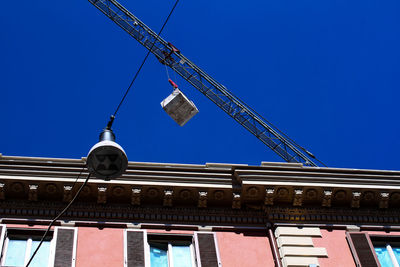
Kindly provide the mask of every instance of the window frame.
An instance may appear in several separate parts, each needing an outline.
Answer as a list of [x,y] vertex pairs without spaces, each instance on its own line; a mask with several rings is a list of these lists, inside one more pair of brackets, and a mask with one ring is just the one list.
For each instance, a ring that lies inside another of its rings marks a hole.
[[[151,267],[150,254],[150,243],[153,241],[150,239],[156,239],[156,237],[162,237],[162,240],[160,240],[160,243],[166,243],[168,247],[167,253],[168,263],[168,267],[174,267],[172,247],[174,243],[185,242],[190,243],[189,247],[190,249],[192,267],[197,267],[197,260],[195,248],[195,239],[194,235],[188,234],[178,234],[158,233],[147,233],[147,241],[145,245],[145,257],[146,267]],[[183,240],[183,238],[186,239],[187,240]]]
[[[365,236],[366,239],[369,246],[370,251],[374,257],[376,266],[381,266],[376,253],[374,244],[377,245],[377,243],[385,244],[384,246],[390,245],[394,243],[394,242],[400,244],[400,235],[395,235],[375,234],[377,233],[370,234],[367,232],[346,232],[346,238],[348,242],[354,261],[357,267],[361,267],[362,265],[360,259],[358,255],[358,252],[354,244],[354,241],[351,235],[361,235]],[[392,254],[391,256],[389,251],[389,255],[391,259],[391,261],[393,256]],[[400,266],[400,261],[395,260],[399,263]],[[393,254],[393,250],[392,253]]]
[[[162,237],[168,241],[168,236],[173,242],[174,238],[177,240],[184,240],[181,238],[186,238],[186,241],[191,240],[191,251],[192,259],[194,262],[194,267],[202,267],[202,261],[205,263],[210,264],[210,262],[207,263],[207,258],[202,259],[201,256],[199,237],[199,235],[212,235],[213,245],[213,252],[215,252],[215,260],[214,258],[210,261],[216,266],[220,267],[222,266],[216,233],[214,232],[198,232],[196,231],[191,234],[160,233],[149,233],[144,229],[131,229],[129,228],[124,230],[124,267],[128,267],[129,253],[131,250],[128,251],[128,232],[138,232],[142,233],[143,237],[139,237],[142,239],[143,251],[143,263],[139,266],[150,267],[150,246],[148,240],[148,235],[158,236]],[[202,252],[207,254],[207,250]],[[204,239],[202,243],[204,247]]]
[[[397,243],[400,247],[400,235],[391,235],[373,234],[368,234],[373,246],[375,248],[374,244],[377,245],[379,245],[377,243],[385,244],[384,245],[388,250],[389,255],[392,262],[393,264],[393,261],[396,261],[398,266],[400,265],[400,261],[396,259],[396,258],[392,249],[392,244]],[[374,253],[376,254],[375,249],[374,249]],[[396,266],[395,264],[392,265]]]
[[[27,240],[27,246],[25,252],[24,265],[26,265],[30,258],[30,254],[32,249],[32,241],[35,236],[40,240],[41,234],[42,236],[47,229],[38,229],[22,228],[18,228],[6,227],[6,225],[0,225],[3,226],[0,240],[1,248],[1,258],[0,262],[2,267],[5,263],[7,250],[9,244],[10,236],[20,237],[22,241],[23,240]],[[54,231],[51,231],[51,238],[50,243],[48,263],[47,267],[54,267],[55,248],[56,240]],[[9,234],[10,230],[14,233]]]

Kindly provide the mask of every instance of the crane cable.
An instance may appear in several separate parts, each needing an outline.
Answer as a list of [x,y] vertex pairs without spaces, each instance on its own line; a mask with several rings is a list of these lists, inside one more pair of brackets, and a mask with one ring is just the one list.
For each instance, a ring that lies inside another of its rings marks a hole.
[[[179,0],[176,1],[165,21],[162,26],[149,51],[148,51],[141,64],[134,76],[131,82],[122,98],[110,120],[108,123],[107,128],[111,128],[112,124],[117,113],[120,107],[124,101],[132,86],[145,63],[155,43],[162,32],[173,12],[178,4]],[[84,187],[87,183],[91,175],[90,172],[84,182],[76,193],[72,200],[69,203],[50,223],[46,231],[42,237],[38,246],[27,263],[26,267],[28,267],[37,253],[47,235],[51,229],[52,225],[67,211],[79,195]],[[74,187],[81,174],[84,169],[82,169],[74,183],[72,188]]]
[[107,126],[108,129],[111,129],[112,124],[115,117],[118,112],[120,107],[124,101],[131,88],[142,68],[145,63],[155,44],[158,38],[161,34],[168,21],[176,7],[179,1],[180,0],[176,0],[176,1],[165,21],[163,24],[152,45],[148,51],[141,64],[134,76],[131,82],[122,98],[115,111],[111,117],[109,122]]

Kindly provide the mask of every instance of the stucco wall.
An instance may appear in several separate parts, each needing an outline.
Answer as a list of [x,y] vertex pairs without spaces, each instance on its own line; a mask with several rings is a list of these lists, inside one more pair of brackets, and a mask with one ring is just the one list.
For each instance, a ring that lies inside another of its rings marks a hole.
[[352,267],[356,267],[348,244],[345,235],[346,230],[334,230],[330,231],[321,229],[322,238],[313,238],[314,247],[322,247],[326,248],[328,256],[327,258],[319,258],[318,260],[321,267],[334,267],[341,266]]
[[222,266],[233,267],[251,267],[274,266],[273,256],[271,250],[270,244],[267,236],[253,236],[240,233],[240,234],[228,232],[217,232],[217,239]]
[[85,227],[79,227],[78,231],[77,246],[76,267],[87,267],[110,266],[123,266],[124,256],[123,243],[124,245],[123,236],[123,229],[118,229],[106,228],[102,229]]

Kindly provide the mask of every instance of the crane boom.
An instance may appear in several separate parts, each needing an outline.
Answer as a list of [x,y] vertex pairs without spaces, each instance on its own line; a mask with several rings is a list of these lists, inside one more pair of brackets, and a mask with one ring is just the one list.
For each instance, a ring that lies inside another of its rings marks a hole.
[[225,87],[210,76],[189,60],[177,49],[171,44],[165,41],[124,7],[115,0],[88,0],[97,8],[135,39],[153,54],[154,54],[161,63],[171,68],[229,115],[287,162],[297,162],[309,166],[317,166],[314,156],[285,135],[246,104],[230,92]]

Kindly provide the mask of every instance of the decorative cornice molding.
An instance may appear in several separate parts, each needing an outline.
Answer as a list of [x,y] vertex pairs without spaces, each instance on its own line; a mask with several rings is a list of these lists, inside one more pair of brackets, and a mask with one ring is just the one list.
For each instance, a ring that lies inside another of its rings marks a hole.
[[172,207],[173,195],[173,190],[166,190],[165,189],[164,194],[163,206],[170,207]]
[[[99,204],[103,205],[124,204],[145,208],[149,206],[156,206],[162,208],[173,208],[188,207],[198,209],[210,209],[217,207],[235,211],[248,211],[261,210],[265,207],[312,207],[329,209],[342,208],[355,209],[375,209],[380,212],[387,210],[391,211],[400,208],[400,171],[361,170],[326,168],[309,168],[297,164],[275,163],[265,163],[261,166],[250,166],[223,164],[191,165],[185,164],[135,163],[129,163],[128,172],[120,179],[105,181],[93,178],[89,180],[77,201],[83,200],[88,204]],[[0,160],[0,201],[23,199],[28,202],[57,201],[69,202],[77,189],[71,187],[84,166],[84,160],[46,159],[2,156]],[[84,169],[82,176],[88,174]]]
[[198,202],[198,208],[206,208],[207,206],[207,197],[208,193],[205,191],[199,191]]
[[241,197],[239,193],[233,193],[232,208],[233,209],[240,209],[241,207]]
[[5,199],[4,188],[5,184],[4,183],[0,183],[0,200],[4,200]]
[[73,196],[72,195],[72,191],[73,187],[70,185],[64,185],[63,188],[63,202],[67,202],[71,201]]
[[142,189],[138,188],[133,187],[131,190],[132,193],[131,198],[131,204],[137,206],[139,206],[141,203],[141,190]]
[[361,196],[361,192],[355,191],[353,191],[352,194],[352,198],[351,207],[354,208],[360,208],[360,202]]
[[389,193],[387,192],[382,192],[380,193],[379,208],[382,209],[387,209],[389,205]]
[[38,199],[38,195],[37,193],[38,189],[38,185],[36,184],[30,184],[29,187],[28,200],[31,201],[37,201]]
[[293,206],[302,206],[303,198],[303,190],[301,189],[295,189],[294,191],[294,195]]
[[324,190],[323,192],[323,196],[322,207],[327,207],[327,208],[331,207],[332,191],[333,190]]
[[274,198],[275,192],[274,188],[267,188],[265,191],[266,195],[265,196],[264,204],[270,206],[274,204]]
[[97,203],[100,204],[105,204],[107,201],[107,187],[105,186],[98,186],[97,199]]

